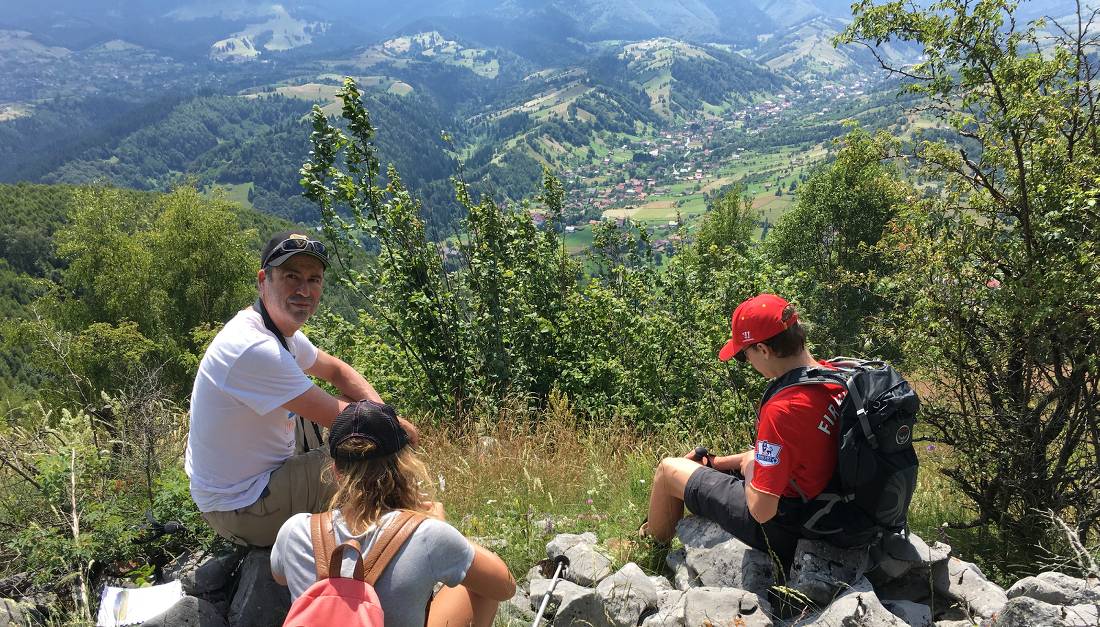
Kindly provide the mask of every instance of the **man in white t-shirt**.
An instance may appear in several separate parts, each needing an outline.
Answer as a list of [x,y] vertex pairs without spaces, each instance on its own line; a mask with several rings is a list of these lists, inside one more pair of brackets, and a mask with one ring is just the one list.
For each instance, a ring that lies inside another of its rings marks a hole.
[[[273,544],[280,526],[295,513],[325,511],[332,493],[331,478],[321,475],[329,459],[319,440],[317,425],[327,428],[349,401],[364,399],[382,401],[368,381],[347,363],[316,348],[300,330],[319,305],[328,261],[324,245],[301,232],[292,231],[275,234],[264,248],[257,277],[259,297],[255,305],[237,313],[214,338],[200,363],[191,399],[190,427],[185,463],[192,496],[204,518],[220,535],[238,544],[266,547]],[[326,380],[342,393],[335,397],[311,382],[310,376]],[[417,433],[410,423],[402,421],[413,440]]]

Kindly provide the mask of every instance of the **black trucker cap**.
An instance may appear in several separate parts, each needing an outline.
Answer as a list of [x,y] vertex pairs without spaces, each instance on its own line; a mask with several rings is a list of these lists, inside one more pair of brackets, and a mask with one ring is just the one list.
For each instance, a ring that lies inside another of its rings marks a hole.
[[[395,409],[390,405],[367,400],[362,400],[350,404],[339,414],[331,426],[328,439],[330,455],[334,460],[350,461],[374,459],[387,456],[399,451],[409,443],[408,435],[399,423]],[[340,445],[352,437],[359,437],[375,443],[375,448],[367,454],[353,456],[342,454],[338,455],[337,450]]]

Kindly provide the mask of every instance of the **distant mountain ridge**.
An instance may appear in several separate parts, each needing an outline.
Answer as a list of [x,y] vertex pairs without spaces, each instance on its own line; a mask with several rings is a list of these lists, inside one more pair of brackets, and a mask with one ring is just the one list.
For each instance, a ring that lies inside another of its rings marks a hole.
[[[76,49],[117,38],[168,52],[232,59],[261,58],[282,51],[311,47],[335,49],[376,42],[409,33],[435,30],[480,44],[505,47],[531,59],[541,56],[538,47],[547,48],[550,54],[583,50],[583,44],[605,40],[639,40],[664,36],[699,43],[710,42],[752,47],[762,37],[783,35],[786,30],[814,19],[850,19],[850,0],[413,0],[401,3],[378,0],[312,0],[292,4],[261,0],[45,0],[33,3],[12,3],[0,17],[0,29],[27,30],[45,45]],[[1020,16],[1063,15],[1074,6],[1067,0],[1033,0],[1021,3]]]
[[[263,58],[271,53],[309,46],[337,47],[382,40],[414,32],[436,30],[480,43],[508,47],[530,58],[540,56],[537,50],[523,50],[522,42],[510,41],[509,33],[520,32],[533,36],[541,45],[553,48],[606,40],[639,40],[665,36],[690,41],[751,45],[759,35],[782,29],[792,14],[777,0],[428,0],[394,3],[377,0],[335,0],[289,4],[252,0],[216,2],[210,0],[170,1],[45,0],[32,11],[17,7],[0,18],[0,27],[24,28],[46,44],[76,47],[98,40],[123,39],[148,47],[230,60]],[[799,14],[836,16],[835,1],[794,0]]]

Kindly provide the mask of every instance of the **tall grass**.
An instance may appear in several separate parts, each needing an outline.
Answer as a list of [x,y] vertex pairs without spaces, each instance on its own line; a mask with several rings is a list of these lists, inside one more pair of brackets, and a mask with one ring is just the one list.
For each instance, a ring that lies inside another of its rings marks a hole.
[[559,404],[536,416],[514,409],[501,410],[490,420],[456,426],[425,425],[422,429],[423,454],[438,480],[439,497],[444,503],[449,520],[468,536],[497,551],[519,577],[545,555],[545,544],[557,533],[595,532],[619,565],[632,560],[653,571],[660,566],[648,543],[635,543],[636,530],[646,515],[650,483],[656,464],[662,456],[683,454],[697,443],[675,432],[643,433],[620,421],[581,424],[567,406]]
[[[718,454],[736,453],[751,446],[751,425],[739,423],[713,425],[706,433],[690,433],[672,428],[643,431],[621,421],[580,423],[567,405],[558,401],[542,413],[513,408],[477,413],[483,421],[448,426],[422,421],[422,453],[442,485],[439,497],[444,503],[449,521],[466,534],[498,552],[519,578],[536,562],[545,557],[545,545],[555,534],[594,531],[619,566],[632,560],[654,575],[663,571],[663,555],[649,543],[637,541],[637,529],[647,513],[650,484],[656,464],[662,457],[682,455],[702,443]],[[910,515],[912,530],[929,542],[940,540],[950,542],[965,559],[978,562],[995,575],[1004,570],[993,565],[999,556],[981,554],[983,538],[971,532],[943,528],[943,522],[965,520],[971,515],[962,498],[940,471],[950,460],[951,451],[925,444],[918,450],[922,463]]]

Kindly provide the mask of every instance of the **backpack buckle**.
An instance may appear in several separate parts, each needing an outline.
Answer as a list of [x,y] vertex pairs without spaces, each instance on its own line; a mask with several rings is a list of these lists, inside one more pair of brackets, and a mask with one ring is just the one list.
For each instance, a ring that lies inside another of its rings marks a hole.
[[856,415],[866,439],[873,449],[877,449],[878,447],[876,435],[871,430],[867,417],[867,412],[865,408],[859,407],[856,411]]

